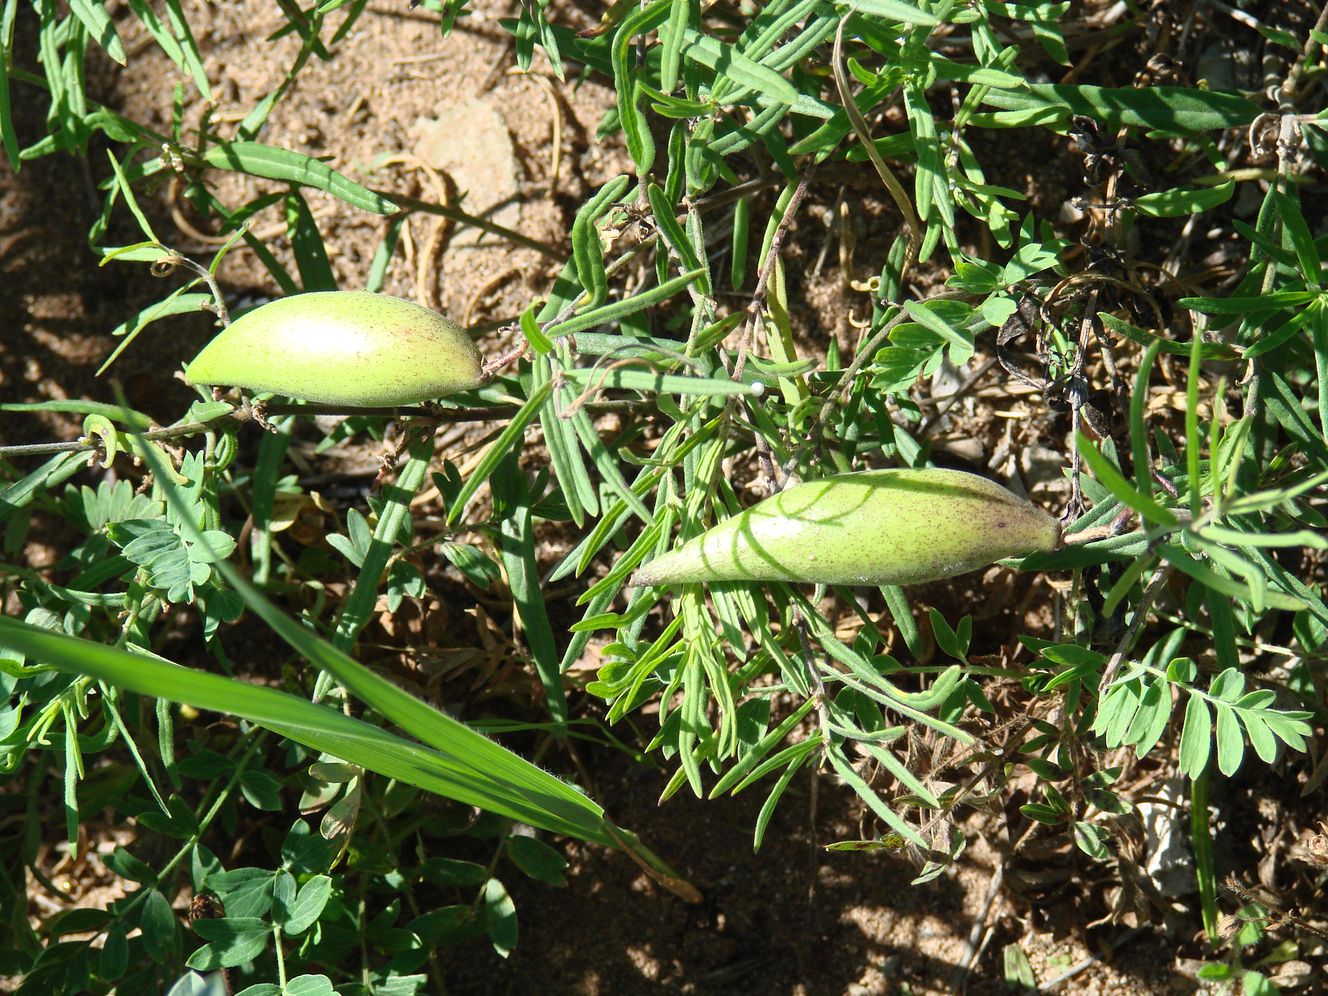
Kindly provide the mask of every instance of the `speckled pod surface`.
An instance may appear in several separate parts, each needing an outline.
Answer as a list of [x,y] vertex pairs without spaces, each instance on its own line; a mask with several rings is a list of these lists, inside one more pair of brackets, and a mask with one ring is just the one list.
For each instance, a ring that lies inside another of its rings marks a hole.
[[277,299],[243,315],[215,337],[186,369],[186,377],[193,384],[233,386],[256,392],[271,392],[312,402],[357,407],[382,407],[414,404],[478,386],[482,380],[479,352],[464,331],[441,315],[406,300],[368,292],[314,292]]
[[942,469],[888,469],[845,474],[795,485],[724,521],[680,547],[642,566],[631,580],[634,585],[660,585],[704,581],[778,581],[851,585],[917,584],[961,574],[1011,556],[1056,549],[1061,540],[1058,520],[997,484],[974,474]]

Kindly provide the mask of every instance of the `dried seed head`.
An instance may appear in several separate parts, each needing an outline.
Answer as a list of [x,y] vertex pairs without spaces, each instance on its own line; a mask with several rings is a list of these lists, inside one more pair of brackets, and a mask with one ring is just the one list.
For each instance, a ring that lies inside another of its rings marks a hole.
[[465,331],[436,313],[406,300],[367,292],[315,292],[279,299],[248,312],[215,337],[186,369],[186,377],[193,384],[235,386],[258,392],[271,392],[312,402],[361,407],[412,405],[478,386],[482,381],[479,353]]
[[735,580],[865,585],[922,583],[961,574],[1010,556],[1055,549],[1060,543],[1060,523],[1040,509],[985,478],[957,471],[933,469],[895,469],[851,473],[796,485],[723,522],[680,547],[644,565],[631,580],[636,585]]

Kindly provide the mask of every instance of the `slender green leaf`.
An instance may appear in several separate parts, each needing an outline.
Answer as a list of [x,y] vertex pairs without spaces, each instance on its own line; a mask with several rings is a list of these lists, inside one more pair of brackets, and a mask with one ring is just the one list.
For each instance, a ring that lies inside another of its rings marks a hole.
[[393,550],[410,516],[410,504],[425,480],[433,452],[432,434],[426,432],[409,446],[407,461],[397,476],[396,482],[384,488],[385,503],[363,557],[354,589],[346,601],[336,624],[334,643],[338,650],[347,651],[352,648],[360,633],[372,618],[376,607],[381,583]]
[[854,9],[868,15],[884,18],[893,22],[926,26],[935,26],[943,22],[936,16],[920,9],[917,5],[899,0],[849,0],[849,5]]
[[840,754],[838,750],[831,749],[826,751],[826,756],[838,774],[872,810],[890,827],[912,843],[925,848],[927,844],[915,828],[893,811]]
[[[7,65],[0,64],[0,139],[3,143],[7,159],[12,170],[17,174],[21,166],[20,149],[16,132],[14,128],[9,81],[10,77]],[[0,63],[8,50],[0,46]]]
[[1100,454],[1088,437],[1081,433],[1078,437],[1079,451],[1085,462],[1100,482],[1109,489],[1114,496],[1150,521],[1165,528],[1174,528],[1179,524],[1174,514],[1151,498],[1147,498],[1136,490],[1105,457]]
[[752,385],[723,378],[704,378],[665,374],[622,367],[609,369],[596,369],[574,368],[563,372],[564,377],[571,382],[596,390],[605,389],[626,389],[658,394],[662,393],[695,396],[740,396],[753,394]]
[[398,206],[385,197],[351,180],[314,157],[255,142],[221,142],[209,148],[202,156],[203,162],[216,168],[249,174],[254,176],[311,186],[329,193],[354,207],[380,215],[390,215],[399,210]]
[[1176,217],[1211,210],[1227,202],[1234,195],[1235,183],[1231,179],[1210,187],[1176,188],[1145,194],[1133,199],[1131,203],[1141,214],[1150,217]]
[[567,699],[564,691],[559,658],[548,616],[535,555],[535,539],[530,506],[526,500],[512,506],[499,524],[498,547],[506,573],[516,611],[543,687],[551,717],[560,730],[568,721]]
[[69,9],[83,24],[88,32],[111,59],[123,66],[127,64],[126,54],[114,25],[100,0],[69,0]]
[[620,175],[605,185],[578,211],[573,223],[571,238],[577,278],[589,295],[588,306],[592,309],[601,307],[607,299],[608,290],[603,247],[595,222],[608,212],[629,186],[631,179],[625,175]]
[[700,33],[688,28],[685,34],[685,45],[682,53],[685,58],[715,71],[721,78],[758,92],[768,102],[789,105],[798,104],[800,97],[799,91],[778,73],[749,59],[734,47],[725,45],[717,39]]
[[984,95],[982,102],[1005,110],[1021,112],[1047,110],[1067,118],[1072,114],[1091,116],[1110,130],[1128,126],[1148,128],[1163,134],[1182,135],[1249,125],[1260,111],[1260,107],[1236,93],[1158,86],[1143,88],[1112,88],[1088,85],[1056,84],[1032,84],[1022,90],[993,88]]
[[636,10],[624,18],[613,38],[610,53],[612,73],[617,94],[617,110],[629,153],[635,163],[638,176],[646,176],[653,164],[656,149],[649,128],[637,105],[641,94],[632,63],[635,52],[634,41],[637,36],[653,30],[665,22],[671,14],[671,0],[654,0],[649,4]]
[[518,447],[523,438],[526,427],[537,417],[541,408],[550,396],[553,385],[550,380],[536,389],[513,417],[490,447],[467,479],[448,510],[447,521],[451,524],[457,521],[474,495],[508,453]]
[[305,199],[296,191],[292,191],[285,199],[287,233],[305,291],[336,291],[337,284],[316,222]]
[[[44,630],[10,618],[0,617],[2,642],[68,673],[86,674],[139,694],[157,697],[247,719],[312,748],[418,787],[553,831],[610,844],[599,807],[564,783],[423,703],[412,699],[411,711],[426,719],[428,731],[444,750],[426,748],[335,710],[277,690],[176,666],[156,658]],[[365,689],[375,682],[390,686],[400,696],[410,696],[343,656],[338,668],[345,674],[362,671],[372,682],[353,682]],[[334,659],[337,653],[298,624],[290,623],[302,643],[319,646],[320,662]]]
[[553,339],[611,323],[644,310],[668,298],[684,289],[706,272],[699,269],[685,273],[666,282],[622,300],[604,305],[568,319],[548,329],[546,334]]
[[170,26],[179,42],[179,47],[189,74],[205,101],[212,103],[214,99],[203,62],[188,19],[184,13],[179,0],[163,0]]

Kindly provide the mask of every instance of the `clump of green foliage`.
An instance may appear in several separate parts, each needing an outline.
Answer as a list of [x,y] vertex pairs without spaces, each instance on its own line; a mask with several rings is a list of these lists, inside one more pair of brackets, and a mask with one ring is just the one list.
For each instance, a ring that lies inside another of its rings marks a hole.
[[[547,294],[510,323],[526,351],[482,388],[413,411],[390,482],[328,540],[343,562],[314,566],[287,557],[274,530],[274,503],[304,490],[284,461],[300,408],[275,404],[255,447],[249,406],[204,394],[174,425],[153,431],[132,398],[30,405],[85,415],[85,438],[32,466],[33,450],[6,451],[0,513],[11,560],[36,516],[61,518],[80,535],[52,570],[6,562],[0,638],[0,765],[14,787],[4,812],[29,817],[20,853],[0,878],[5,917],[0,973],[25,976],[24,991],[194,992],[199,972],[238,971],[250,993],[413,993],[440,971],[438,948],[484,933],[504,956],[516,943],[515,909],[501,877],[512,869],[556,885],[565,863],[530,827],[625,849],[675,891],[692,890],[582,793],[362,666],[355,645],[383,593],[392,609],[425,591],[417,556],[440,553],[476,587],[508,592],[547,710],[552,740],[592,723],[563,678],[601,633],[605,663],[588,689],[611,726],[656,703],[659,729],[644,749],[670,769],[662,795],[766,792],[752,835],[758,849],[791,779],[811,769],[843,780],[879,820],[877,835],[842,848],[911,848],[926,882],[964,847],[950,814],[1031,770],[1039,787],[1022,816],[1068,836],[1091,860],[1112,860],[1117,821],[1133,804],[1089,758],[1123,749],[1170,758],[1191,784],[1191,833],[1205,928],[1216,941],[1218,904],[1207,800],[1213,781],[1249,765],[1295,764],[1321,722],[1328,613],[1322,590],[1328,439],[1328,301],[1319,239],[1297,193],[1300,162],[1322,168],[1328,143],[1305,96],[1322,90],[1322,37],[1289,47],[1280,104],[1203,87],[1043,83],[1038,66],[1071,62],[1061,28],[1069,3],[930,0],[775,0],[755,10],[674,0],[614,6],[599,32],[576,32],[538,0],[510,24],[519,65],[610,79],[618,95],[599,138],[625,144],[632,168],[604,185],[576,212],[565,262]],[[748,475],[766,488],[870,466],[926,467],[934,458],[924,383],[942,368],[972,369],[987,356],[1069,420],[1067,545],[1008,565],[1057,576],[1052,626],[1024,639],[1020,661],[992,664],[970,614],[953,621],[897,586],[866,593],[774,582],[627,588],[633,570],[744,506],[734,482]],[[117,354],[177,314],[226,307],[216,276],[230,245],[206,263],[182,258],[153,228],[138,199],[157,177],[179,175],[190,200],[259,256],[281,294],[336,288],[304,187],[392,219],[362,286],[381,289],[405,213],[391,198],[303,153],[262,143],[264,124],[310,57],[332,58],[365,0],[283,7],[304,44],[286,79],[229,132],[206,117],[197,133],[160,134],[84,95],[83,70],[91,49],[127,58],[102,3],[37,4],[40,74],[22,68],[14,48],[17,1],[1,14],[0,130],[12,167],[50,154],[113,147],[91,244],[104,263],[148,265],[178,275],[161,301],[126,320]],[[855,343],[795,334],[797,279],[781,253],[823,175],[875,178],[891,235],[870,285],[870,313]],[[32,930],[23,900],[52,780],[61,785],[69,848],[79,848],[80,824],[105,809],[137,822],[143,851],[118,848],[105,865],[132,887],[106,910],[72,910]],[[1073,136],[1084,153],[1092,244],[1071,250],[1082,231],[1028,209],[1023,193],[991,182],[982,160],[996,141],[1060,149]],[[1209,215],[1237,236],[1234,278],[1209,285],[1181,282],[1164,257],[1178,226]],[[287,672],[284,691],[246,683],[226,647],[240,617],[261,619],[319,672]],[[268,818],[267,865],[228,867],[207,841],[300,795],[323,820]],[[183,6],[166,0],[163,20],[144,2],[128,8],[207,101],[212,98]],[[432,425],[483,409],[501,427],[468,474],[434,450]],[[1257,122],[1281,128],[1275,166],[1237,168],[1220,138]],[[156,654],[163,629],[180,608],[200,620],[207,653],[184,669]],[[275,191],[243,204],[224,204],[208,180],[219,169],[277,182]],[[177,702],[238,719],[217,743],[181,737]],[[1148,395],[1163,362],[1181,377],[1183,417],[1155,414]],[[48,133],[20,148],[9,103],[46,100]],[[543,576],[535,553],[544,523],[575,530],[574,548]],[[288,261],[246,226],[273,206],[288,219]],[[545,593],[574,581],[582,617],[562,633]],[[1017,687],[1025,719],[997,728],[992,683]],[[442,496],[445,518],[416,524],[410,502],[430,482]],[[112,216],[127,209],[144,233],[133,245],[105,245]],[[488,843],[489,863],[432,855],[462,836]],[[330,436],[383,434],[387,415],[358,412]],[[172,903],[204,895],[187,945]],[[1222,212],[1250,189],[1260,202],[1253,226]],[[430,3],[447,35],[466,2]],[[908,743],[930,737],[934,767],[920,771]],[[325,578],[351,576],[345,599],[326,598]],[[230,564],[246,519],[247,572]],[[421,816],[421,792],[452,800]],[[281,597],[317,591],[298,612]],[[908,128],[881,124],[893,108]]]

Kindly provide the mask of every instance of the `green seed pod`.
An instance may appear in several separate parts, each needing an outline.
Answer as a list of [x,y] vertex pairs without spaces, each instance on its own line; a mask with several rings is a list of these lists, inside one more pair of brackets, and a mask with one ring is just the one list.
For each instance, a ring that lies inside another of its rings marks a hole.
[[359,407],[385,407],[413,404],[476,387],[482,382],[480,354],[464,330],[431,310],[399,298],[367,292],[315,292],[278,299],[246,313],[215,337],[186,369],[186,378],[193,384],[235,386],[258,392],[271,392],[312,402]]
[[1056,549],[1061,540],[1058,520],[997,484],[976,475],[945,469],[889,469],[844,474],[793,486],[724,521],[680,547],[642,566],[631,579],[634,586],[737,580],[859,585],[918,584],[964,573],[1010,556]]

